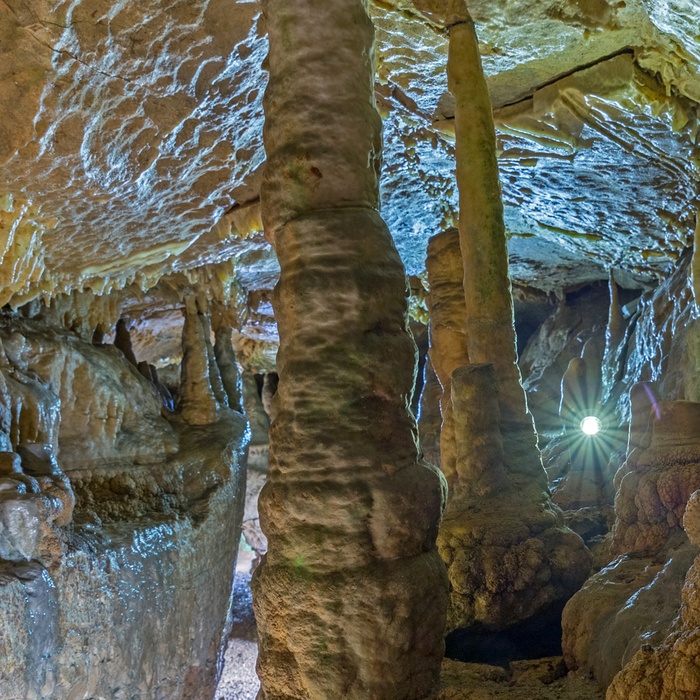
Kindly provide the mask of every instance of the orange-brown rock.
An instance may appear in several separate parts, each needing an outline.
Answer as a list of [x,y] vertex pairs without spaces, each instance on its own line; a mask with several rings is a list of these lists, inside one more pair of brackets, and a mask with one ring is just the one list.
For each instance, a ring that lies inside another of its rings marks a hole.
[[183,355],[181,374],[179,408],[186,422],[195,425],[203,425],[215,423],[225,394],[214,358],[210,337],[210,329],[208,321],[198,309],[194,297],[187,297],[186,302],[182,341]]
[[413,385],[417,349],[407,330],[406,275],[386,226],[378,213],[378,178],[381,153],[380,120],[373,98],[374,31],[364,0],[267,0],[264,4],[270,40],[270,82],[265,96],[267,165],[262,192],[262,211],[267,235],[273,239],[281,270],[274,303],[280,338],[277,366],[280,380],[275,400],[276,418],[271,426],[269,476],[260,498],[261,523],[269,541],[268,551],[254,575],[254,602],[259,633],[260,698],[267,700],[304,700],[388,698],[411,700],[432,698],[439,678],[447,594],[445,571],[434,544],[444,496],[444,481],[439,472],[418,460],[415,421],[408,407]]
[[[679,616],[674,623],[673,630],[659,646],[646,645],[640,649],[632,659],[614,679],[607,692],[606,700],[689,700],[700,696],[700,645],[699,641],[700,615],[700,557],[696,557],[686,576],[681,595],[682,603]],[[700,491],[695,491],[688,500],[683,519],[683,525],[690,540],[696,547],[700,547]]]
[[452,410],[451,387],[451,376],[456,369],[468,363],[466,328],[466,310],[464,294],[464,269],[460,245],[459,232],[454,228],[431,237],[428,246],[426,264],[429,286],[427,301],[429,313],[430,344],[429,357],[442,388],[440,403],[442,422],[440,438],[440,466],[450,486],[456,479],[457,440]]

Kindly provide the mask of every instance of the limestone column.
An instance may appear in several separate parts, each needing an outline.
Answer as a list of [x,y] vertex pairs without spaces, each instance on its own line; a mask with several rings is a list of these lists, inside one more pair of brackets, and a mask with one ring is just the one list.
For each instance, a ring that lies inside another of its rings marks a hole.
[[490,99],[481,64],[475,27],[463,0],[450,0],[447,24],[450,34],[448,61],[448,86],[455,100],[455,140],[460,213],[459,220],[459,238],[464,267],[467,348],[470,363],[494,363],[498,388],[504,448],[510,471],[521,471],[546,488],[546,476],[541,464],[532,418],[528,411],[518,366],[506,238],[496,152],[496,138]]
[[429,357],[442,388],[440,407],[442,418],[440,445],[441,468],[451,487],[456,479],[456,458],[457,448],[451,394],[451,376],[456,369],[468,363],[465,296],[463,283],[464,273],[459,232],[454,228],[431,237],[428,245],[426,265],[430,290],[427,296],[427,303],[429,312],[430,344]]
[[261,700],[414,699],[432,697],[442,658],[447,587],[445,572],[434,545],[444,494],[442,475],[418,460],[415,421],[408,409],[417,350],[407,331],[406,275],[386,226],[377,212],[382,125],[374,104],[374,32],[365,0],[267,0],[263,4],[270,39],[269,84],[265,97],[265,143],[268,159],[261,196],[265,232],[273,239],[282,272],[273,300],[279,331],[277,414],[271,427],[269,479],[260,497],[261,522],[270,547],[254,578],[254,602],[259,631]]
[[459,240],[463,264],[463,277],[466,349],[469,363],[451,373],[451,395],[456,434],[455,473],[451,482],[451,495],[441,527],[437,546],[448,567],[451,590],[448,629],[502,629],[562,604],[583,582],[590,571],[590,555],[580,537],[566,527],[561,511],[552,503],[518,369],[508,258],[496,156],[496,143],[491,106],[479,54],[475,29],[463,0],[450,0],[447,23],[450,33],[447,82],[456,101],[455,120],[457,179],[460,195]]

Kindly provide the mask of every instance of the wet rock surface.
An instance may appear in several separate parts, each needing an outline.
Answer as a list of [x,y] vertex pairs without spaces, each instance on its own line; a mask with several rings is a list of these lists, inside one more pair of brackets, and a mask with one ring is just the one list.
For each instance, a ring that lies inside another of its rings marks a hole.
[[[0,497],[0,644],[3,658],[0,677],[3,696],[14,700],[53,697],[115,697],[124,691],[139,697],[159,693],[172,698],[209,698],[218,679],[222,642],[226,633],[233,570],[240,533],[245,477],[246,422],[243,416],[226,408],[211,425],[191,426],[164,406],[155,382],[146,379],[120,349],[92,345],[71,332],[6,314],[2,319],[2,390],[0,397],[3,487]],[[206,347],[192,348],[206,358]]]
[[[262,149],[265,31],[258,2],[174,2],[165,9],[152,2],[127,2],[115,7],[105,2],[12,2],[1,7],[3,69],[0,90],[3,95],[0,198],[3,219],[18,223],[3,254],[4,298],[26,299],[38,293],[88,286],[99,291],[134,281],[150,286],[165,272],[192,268],[236,255],[243,237],[249,252],[261,245],[247,236],[261,230],[259,215],[251,215],[259,195]],[[699,89],[697,40],[687,28],[697,21],[696,9],[674,2],[659,6],[645,0],[587,5],[567,0],[550,0],[544,3],[472,3],[495,115],[514,278],[549,290],[607,277],[607,266],[618,265],[647,282],[690,241],[698,178],[694,150]],[[370,4],[378,39],[379,70],[376,91],[385,121],[386,163],[383,187],[385,215],[409,273],[422,272],[428,237],[454,224],[457,195],[453,180],[452,112],[444,71],[447,54],[443,2],[395,0]]]

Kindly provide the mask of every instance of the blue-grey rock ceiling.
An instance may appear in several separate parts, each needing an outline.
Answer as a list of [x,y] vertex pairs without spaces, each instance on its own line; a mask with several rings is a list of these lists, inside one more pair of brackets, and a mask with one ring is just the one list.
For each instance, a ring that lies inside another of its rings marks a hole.
[[[265,29],[258,4],[241,0],[122,0],[116,3],[103,0],[0,0],[0,302],[17,302],[82,286],[101,292],[134,282],[147,290],[164,273],[235,259],[240,284],[247,289],[270,288],[276,272],[263,240],[256,206],[262,151]],[[628,282],[651,280],[691,242],[698,203],[698,103],[700,99],[700,5],[694,0],[474,0],[470,3],[482,44],[482,54],[494,103],[513,278],[547,290],[607,276],[607,267],[625,270]],[[422,272],[427,238],[455,221],[451,103],[445,87],[446,37],[440,27],[445,0],[390,0],[372,4],[377,30],[377,96],[385,127],[384,212],[410,274]]]

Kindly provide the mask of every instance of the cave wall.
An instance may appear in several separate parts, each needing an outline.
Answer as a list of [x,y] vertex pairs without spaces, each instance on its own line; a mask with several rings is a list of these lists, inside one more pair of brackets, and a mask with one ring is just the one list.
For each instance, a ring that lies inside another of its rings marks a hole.
[[[563,615],[563,648],[568,667],[591,673],[603,689],[613,684],[607,697],[638,697],[631,690],[640,686],[639,697],[675,697],[672,692],[697,693],[700,689],[689,669],[694,662],[684,627],[694,614],[688,592],[694,584],[692,565],[698,548],[684,531],[684,514],[692,494],[700,487],[700,416],[697,391],[698,317],[690,273],[691,251],[686,251],[654,287],[623,304],[615,288],[607,301],[592,290],[576,296],[589,303],[577,313],[570,300],[564,301],[531,341],[522,361],[533,369],[530,387],[538,387],[552,406],[557,401],[553,383],[547,390],[547,375],[560,375],[567,354],[585,367],[587,340],[596,344],[600,361],[592,366],[602,390],[598,409],[605,412],[610,436],[604,438],[610,460],[607,478],[615,493],[610,533],[596,544],[597,571],[569,601]],[[581,330],[582,310],[591,319],[609,317],[604,334],[599,323],[589,323]],[[560,444],[555,437],[545,451],[545,460],[553,458]],[[550,366],[537,368],[537,360],[546,365],[547,349],[553,349]],[[560,502],[561,482],[555,485],[554,500]],[[550,477],[562,474],[550,463]],[[681,673],[675,685],[669,673]],[[575,506],[566,515],[570,523]]]
[[[122,697],[211,698],[218,679],[230,609],[233,576],[243,514],[248,426],[242,413],[219,404],[212,420],[191,424],[165,404],[154,374],[134,365],[116,345],[88,342],[75,332],[45,319],[4,312],[0,321],[0,650],[0,685],[4,699]],[[208,339],[202,335],[198,344],[183,338],[186,355],[199,357],[209,369]],[[203,392],[202,375],[184,380]]]

